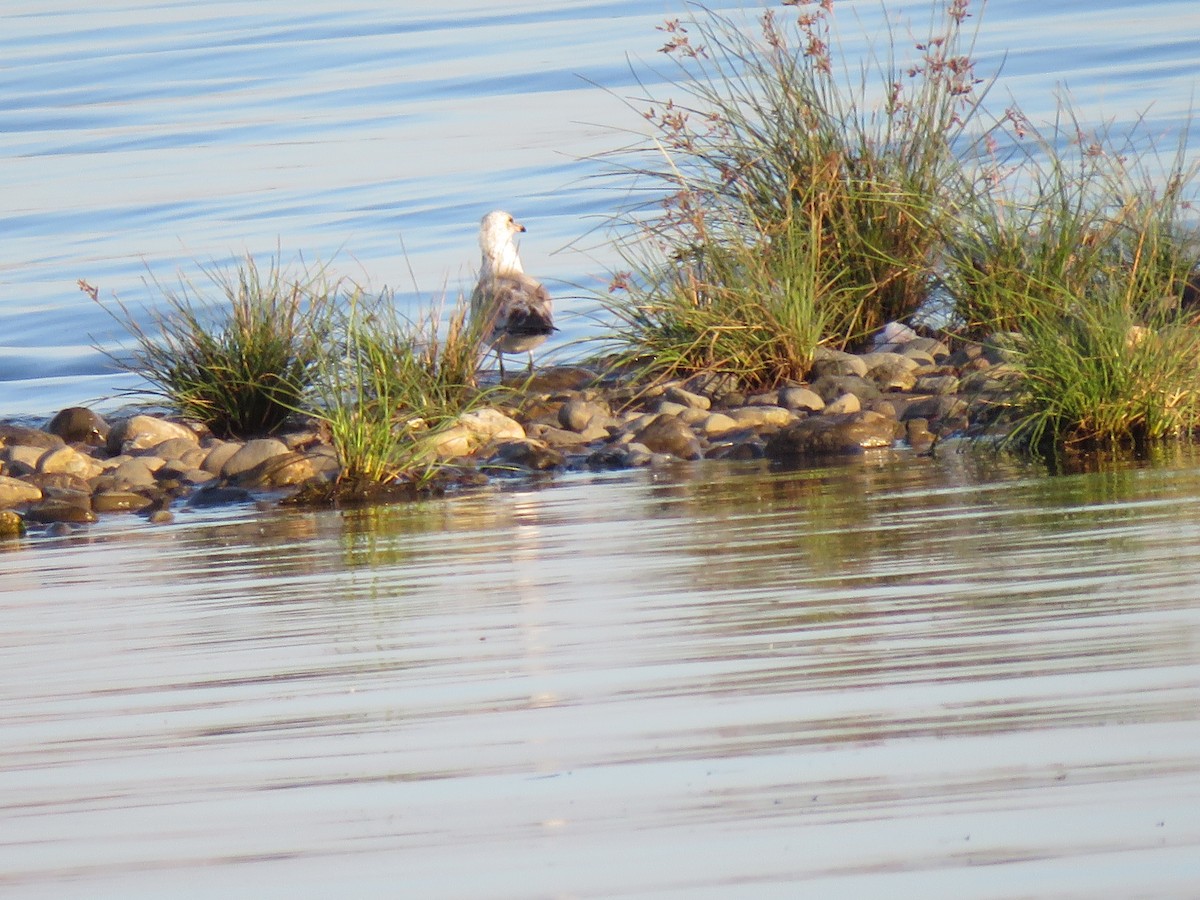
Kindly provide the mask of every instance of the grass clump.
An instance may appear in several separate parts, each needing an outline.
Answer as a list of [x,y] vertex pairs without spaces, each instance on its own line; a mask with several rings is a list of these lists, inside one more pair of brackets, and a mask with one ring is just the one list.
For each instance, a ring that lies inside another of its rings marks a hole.
[[1087,135],[1068,109],[1044,136],[1025,123],[1016,126],[1035,137],[1014,179],[983,181],[966,229],[950,242],[946,280],[963,332],[979,337],[999,330],[1017,333],[1013,362],[1017,380],[1009,445],[1046,450],[1052,447],[1140,442],[1193,433],[1200,421],[1200,335],[1187,308],[1196,290],[1200,248],[1191,211],[1196,169],[1186,161],[1186,135],[1165,165],[1153,146],[1135,147],[1136,131],[1118,139],[1108,128]]
[[233,273],[211,266],[200,269],[210,284],[206,290],[184,279],[177,290],[155,282],[165,302],[165,311],[151,313],[152,328],[147,330],[119,300],[112,307],[100,300],[96,289],[82,280],[79,285],[133,337],[135,345],[127,358],[112,357],[119,368],[141,375],[151,386],[151,391],[185,416],[205,424],[216,434],[225,437],[273,433],[302,405],[327,340],[336,288],[329,286],[322,270],[293,276],[282,269],[276,257],[264,270],[248,255]]
[[727,370],[760,387],[802,376],[818,342],[852,346],[884,322],[910,317],[928,297],[950,208],[946,198],[959,192],[962,171],[954,149],[979,107],[980,84],[973,71],[965,0],[943,3],[915,62],[901,67],[890,57],[855,75],[834,67],[830,1],[781,15],[765,10],[754,32],[700,6],[688,20],[667,22],[665,52],[679,65],[672,86],[684,99],[638,101],[655,134],[649,148],[639,145],[617,152],[617,171],[653,196],[618,216],[627,271],[613,279],[618,292],[605,304],[623,326],[614,337],[629,355],[677,371]]
[[332,352],[322,358],[313,392],[312,413],[326,423],[342,466],[341,480],[350,485],[405,481],[422,487],[440,471],[435,446],[438,435],[463,412],[475,405],[482,395],[474,388],[480,338],[468,320],[466,303],[459,301],[443,326],[440,306],[432,305],[414,321],[399,317],[387,292],[373,298],[355,290],[341,316]]

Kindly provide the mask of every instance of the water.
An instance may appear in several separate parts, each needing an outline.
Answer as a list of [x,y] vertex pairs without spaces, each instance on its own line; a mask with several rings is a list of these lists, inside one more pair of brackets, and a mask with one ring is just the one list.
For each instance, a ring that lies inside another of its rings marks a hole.
[[964,455],[929,460],[880,453],[843,467],[777,471],[760,464],[682,466],[672,472],[560,477],[543,489],[509,488],[403,506],[344,512],[208,511],[162,529],[115,517],[73,540],[38,539],[5,556],[0,669],[0,822],[0,891],[7,897],[125,896],[706,897],[1191,897],[1200,877],[1200,459],[1054,478]]
[[[123,332],[75,286],[80,278],[138,308],[162,302],[150,279],[172,287],[180,274],[203,283],[198,264],[279,251],[285,262],[327,262],[335,273],[399,292],[402,305],[458,293],[478,265],[477,221],[490,208],[508,208],[530,227],[522,248],[527,268],[545,279],[558,298],[561,347],[594,331],[595,293],[619,262],[596,228],[625,201],[622,185],[598,179],[594,154],[625,144],[642,123],[622,99],[659,85],[665,65],[656,24],[681,10],[676,0],[569,0],[497,4],[459,0],[445,11],[417,2],[274,0],[196,3],[132,0],[76,5],[39,0],[0,9],[0,417],[46,418],[62,406],[106,400],[133,380],[114,373],[97,347],[120,353]],[[1149,106],[1148,132],[1169,134],[1191,106],[1195,92],[1194,39],[1200,13],[1190,0],[1129,4],[1075,0],[1053,4],[1007,1],[987,11],[978,49],[981,73],[1004,72],[992,96],[1002,108],[1010,94],[1038,121],[1052,114],[1056,85],[1069,85],[1086,124],[1110,117],[1126,123]],[[884,39],[876,0],[840,0],[838,17],[849,50]],[[925,3],[888,3],[889,15],[923,33]]]
[[[68,538],[35,537],[0,547],[0,886],[3,897],[1039,897],[1192,897],[1200,881],[1200,460],[1193,454],[1060,476],[950,452],[934,460],[880,452],[838,467],[795,470],[709,463],[632,474],[566,475],[414,504],[344,512],[240,508],[182,512],[172,527],[116,515]],[[583,334],[611,252],[588,231],[622,201],[585,158],[622,141],[609,127],[637,127],[619,95],[636,92],[626,56],[653,63],[671,2],[469,3],[442,12],[417,3],[126,3],[28,3],[0,14],[0,415],[39,418],[122,387],[92,343],[115,347],[117,330],[74,285],[82,277],[136,305],[156,298],[141,282],[246,252],[333,261],[337,271],[412,298],[461,288],[476,264],[476,220],[494,206],[512,209],[529,227],[522,254],[559,296],[561,346]],[[1150,130],[1169,135],[1192,103],[1197,10],[1189,2],[1105,3],[993,3],[979,47],[984,70],[1008,54],[1001,83],[1035,117],[1051,113],[1055,85],[1066,81],[1087,117],[1128,122],[1151,102]],[[878,3],[844,3],[838,16],[873,21]]]

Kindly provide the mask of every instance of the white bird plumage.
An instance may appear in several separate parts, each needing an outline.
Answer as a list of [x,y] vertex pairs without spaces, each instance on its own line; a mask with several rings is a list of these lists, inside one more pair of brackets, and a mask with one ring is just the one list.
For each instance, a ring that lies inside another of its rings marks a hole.
[[482,262],[479,277],[471,296],[471,316],[479,323],[482,342],[496,351],[501,378],[504,378],[503,353],[529,352],[529,372],[533,369],[532,350],[543,343],[554,330],[551,297],[542,284],[524,273],[515,241],[516,235],[527,230],[507,212],[493,211],[481,219],[479,242],[482,253]]

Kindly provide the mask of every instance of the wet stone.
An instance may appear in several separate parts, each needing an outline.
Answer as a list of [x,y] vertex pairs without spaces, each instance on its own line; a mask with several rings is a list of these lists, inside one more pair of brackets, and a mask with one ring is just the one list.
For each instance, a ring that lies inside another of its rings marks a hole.
[[46,430],[50,433],[58,436],[68,443],[82,443],[90,445],[101,446],[105,444],[110,430],[108,423],[100,416],[91,410],[84,407],[71,407],[59,411],[48,424]]
[[220,475],[224,465],[243,445],[239,442],[216,441],[210,446],[201,464],[201,468],[215,475]]
[[46,499],[28,508],[25,514],[26,521],[44,524],[55,523],[89,524],[97,521],[97,517],[90,507],[85,508],[68,501],[53,499]]
[[15,476],[31,475],[37,471],[38,460],[47,452],[47,448],[22,444],[4,447],[0,454],[6,464],[8,474]]
[[91,478],[101,473],[103,467],[96,460],[68,446],[65,446],[49,450],[38,460],[37,471],[43,473],[64,473],[76,475],[85,478]]
[[271,459],[288,453],[287,447],[282,441],[272,438],[261,438],[248,441],[223,463],[220,474],[227,478],[251,477],[250,473],[267,461]]
[[836,399],[824,408],[823,415],[836,415],[859,412],[861,409],[861,404],[857,396],[851,393],[846,393]]
[[201,508],[253,501],[253,496],[249,490],[239,487],[213,485],[204,487],[192,494],[188,501],[189,506]]
[[866,375],[868,367],[862,359],[856,355],[820,346],[814,351],[812,364],[810,368],[810,380],[814,380],[823,376],[855,376],[862,377]]
[[92,510],[99,513],[128,511],[135,512],[152,505],[153,501],[148,497],[142,494],[129,491],[111,490],[99,491],[91,497]]
[[514,467],[530,471],[544,471],[562,468],[565,463],[565,458],[561,452],[541,441],[525,439],[516,441],[509,441],[499,444],[488,461],[488,465],[500,467]]
[[896,422],[871,410],[841,415],[821,415],[802,420],[768,437],[766,443],[766,455],[774,460],[810,456],[857,454],[867,449],[890,447],[896,436]]
[[807,387],[797,386],[788,386],[780,389],[777,394],[777,404],[786,409],[816,412],[825,408],[825,401],[814,391]]
[[61,437],[33,428],[23,426],[7,424],[0,424],[0,445],[9,446],[20,445],[43,448],[43,450],[52,449],[65,446],[65,442]]
[[112,426],[108,436],[107,448],[110,455],[115,455],[149,449],[165,441],[175,438],[188,439],[194,446],[200,442],[196,433],[184,425],[147,415],[135,415]]
[[747,406],[726,410],[726,415],[732,419],[742,428],[774,428],[783,427],[796,420],[796,414],[790,410],[777,406],[764,406]]
[[680,458],[692,460],[701,458],[702,454],[699,440],[690,427],[675,417],[667,415],[659,415],[646,425],[637,431],[635,437],[636,442],[643,444],[651,453],[667,453]]
[[[163,461],[153,457],[134,457],[121,462],[118,466],[107,473],[112,485],[126,488],[135,487],[149,487],[156,483],[155,471],[162,466]],[[158,465],[153,465],[151,460],[157,461]]]
[[826,375],[816,380],[811,387],[826,403],[832,402],[845,393],[852,393],[862,402],[869,402],[879,398],[881,393],[878,387],[872,382],[862,377],[849,375],[839,376]]
[[0,509],[0,539],[20,537],[25,534],[25,527],[23,518],[14,511],[7,509]]
[[940,394],[953,394],[959,390],[960,382],[956,376],[950,375],[926,375],[918,378],[914,387],[915,391],[919,393]]
[[41,500],[43,495],[41,489],[34,485],[19,479],[0,475],[0,508],[7,508],[30,502]]
[[712,404],[708,397],[684,389],[676,385],[672,385],[667,388],[664,394],[665,399],[670,402],[694,409],[703,410],[708,410]]
[[185,454],[198,452],[199,448],[195,440],[191,440],[184,438],[171,438],[156,445],[145,453],[148,455],[152,455],[164,460],[170,460],[181,459]]

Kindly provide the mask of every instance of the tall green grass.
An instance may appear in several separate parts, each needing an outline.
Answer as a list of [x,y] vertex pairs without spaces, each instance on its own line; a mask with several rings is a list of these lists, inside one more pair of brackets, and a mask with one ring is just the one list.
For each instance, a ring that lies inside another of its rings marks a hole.
[[323,269],[290,273],[282,267],[277,256],[263,269],[249,256],[233,271],[212,265],[200,267],[206,283],[182,279],[177,288],[154,282],[163,299],[162,309],[147,314],[150,324],[143,326],[136,315],[118,300],[102,301],[97,290],[84,282],[79,285],[127,331],[135,343],[126,355],[112,357],[117,366],[142,376],[151,386],[151,391],[188,418],[204,423],[220,436],[245,436],[274,432],[302,405],[329,337],[337,286],[329,282]]
[[329,353],[322,357],[312,393],[311,412],[327,424],[342,467],[342,480],[351,484],[405,481],[421,486],[434,477],[441,466],[432,448],[437,435],[459,415],[479,402],[482,396],[474,385],[480,336],[470,322],[465,303],[460,300],[443,323],[442,306],[432,303],[413,320],[400,317],[388,292],[374,297],[355,290],[343,312]]
[[623,327],[611,338],[629,354],[677,370],[723,369],[761,385],[800,375],[818,342],[852,346],[886,321],[911,316],[929,296],[952,197],[965,191],[955,148],[978,111],[983,88],[974,73],[966,2],[940,4],[926,41],[917,42],[915,59],[900,65],[891,53],[855,74],[834,59],[830,3],[763,13],[755,29],[697,5],[687,19],[667,22],[664,52],[678,64],[668,100],[648,96],[634,101],[651,128],[651,143],[634,145],[613,155],[614,173],[631,181],[634,197],[651,196],[617,215],[626,270],[613,278],[617,290],[605,304]]

